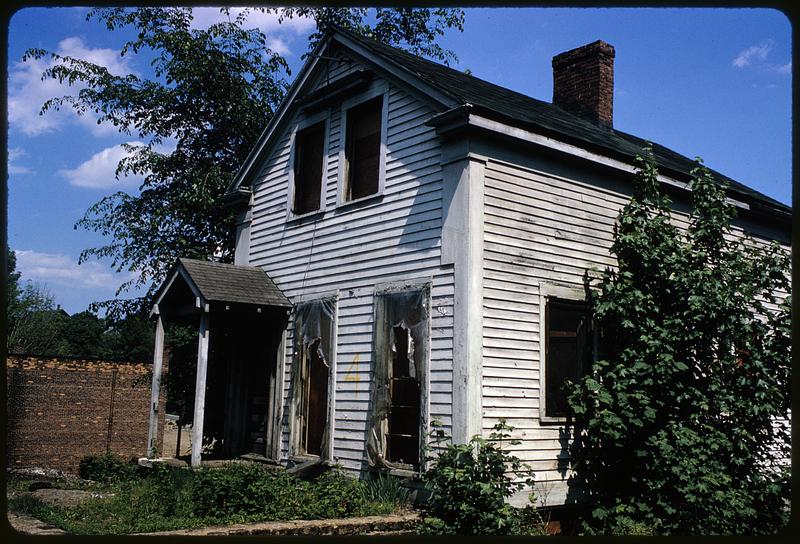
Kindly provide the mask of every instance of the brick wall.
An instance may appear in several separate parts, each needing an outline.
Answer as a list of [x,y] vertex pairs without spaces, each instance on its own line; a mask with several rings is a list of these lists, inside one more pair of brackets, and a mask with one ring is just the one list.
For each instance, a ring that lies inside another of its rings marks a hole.
[[[72,358],[44,358],[20,355],[8,355],[6,362],[7,394],[7,467],[12,468],[42,467],[77,474],[80,458],[90,454],[105,454],[107,450],[126,458],[145,456],[148,432],[151,385],[151,364],[115,362]],[[165,395],[162,387],[159,403],[159,425],[158,448],[162,448],[165,407]]]

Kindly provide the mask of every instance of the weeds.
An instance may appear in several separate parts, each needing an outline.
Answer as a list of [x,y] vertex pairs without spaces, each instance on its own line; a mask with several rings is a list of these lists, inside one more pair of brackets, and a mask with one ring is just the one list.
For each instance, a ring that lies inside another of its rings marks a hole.
[[27,514],[52,524],[74,534],[125,534],[171,530],[224,524],[301,519],[326,519],[391,513],[399,509],[407,495],[397,481],[386,478],[367,483],[349,477],[336,470],[326,472],[309,482],[281,471],[250,463],[234,463],[221,467],[209,467],[193,470],[156,465],[147,476],[131,476],[125,471],[110,471],[124,477],[111,478],[104,476],[108,471],[101,471],[105,480],[115,480],[107,486],[115,494],[106,498],[89,500],[77,506],[60,508],[48,506],[33,495],[21,495],[9,500],[9,509]]

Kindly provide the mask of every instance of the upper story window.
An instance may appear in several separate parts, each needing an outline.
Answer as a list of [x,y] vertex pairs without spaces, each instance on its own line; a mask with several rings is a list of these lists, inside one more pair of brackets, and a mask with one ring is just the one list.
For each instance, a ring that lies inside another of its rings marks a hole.
[[292,212],[296,215],[301,215],[320,210],[323,181],[324,150],[325,146],[326,123],[324,121],[312,125],[298,131],[295,138],[294,161],[293,169],[294,177],[294,194]]
[[380,166],[382,127],[383,95],[379,95],[346,110],[346,134],[344,160],[344,184],[343,201],[355,200],[378,193],[380,189]]

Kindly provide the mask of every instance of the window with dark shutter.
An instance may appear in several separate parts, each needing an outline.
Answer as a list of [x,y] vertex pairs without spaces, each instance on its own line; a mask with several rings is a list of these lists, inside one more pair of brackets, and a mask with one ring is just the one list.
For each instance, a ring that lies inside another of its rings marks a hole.
[[297,132],[295,140],[294,173],[294,191],[293,214],[300,215],[309,213],[320,209],[321,194],[323,171],[323,160],[325,136],[325,122],[320,122]]
[[586,303],[549,298],[546,307],[546,327],[545,412],[547,417],[563,417],[568,415],[567,394],[564,386],[567,381],[577,382],[588,368],[591,361],[590,313]]
[[381,125],[383,97],[379,96],[347,110],[346,116],[345,175],[345,184],[344,200],[348,201],[365,197],[377,193],[379,189],[379,174],[381,139]]

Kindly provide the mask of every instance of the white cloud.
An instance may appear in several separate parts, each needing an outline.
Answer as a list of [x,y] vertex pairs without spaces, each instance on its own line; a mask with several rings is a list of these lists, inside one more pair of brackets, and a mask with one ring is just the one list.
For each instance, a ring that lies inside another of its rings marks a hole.
[[[102,150],[94,154],[90,158],[73,169],[62,169],[57,172],[67,179],[71,185],[81,187],[95,189],[106,189],[114,187],[121,188],[130,188],[138,185],[143,181],[143,176],[134,176],[122,177],[117,181],[115,172],[119,162],[130,154],[120,144]],[[128,142],[129,145],[143,145],[142,142]]]
[[[277,13],[266,13],[250,8],[244,28],[258,28],[269,36],[267,44],[270,49],[279,54],[286,55],[290,53],[289,43],[295,36],[309,33],[316,25],[312,18],[296,16],[290,19],[284,19],[282,23],[278,21],[279,17]],[[228,16],[220,12],[220,7],[196,7],[192,10],[193,15],[192,28],[205,29],[213,24],[229,20]],[[246,8],[238,7],[230,7],[230,20],[233,21]]]
[[[287,30],[299,34],[310,31],[315,24],[312,18],[296,16],[290,19],[286,19],[282,22],[278,21],[279,17],[278,13],[266,13],[249,7],[245,28],[258,28],[265,32],[281,30]],[[205,29],[216,23],[228,20],[228,16],[220,12],[220,7],[196,7],[192,9],[193,16],[192,27]],[[230,20],[232,21],[247,8],[241,7],[230,7]]]
[[787,63],[780,65],[773,65],[771,66],[773,70],[779,73],[783,74],[787,74],[791,73],[792,69],[792,63],[791,61]]
[[27,155],[24,149],[17,147],[8,150],[8,158],[7,169],[9,174],[29,174],[33,173],[33,170],[25,166],[16,164],[16,160]]
[[[25,62],[15,62],[9,73],[8,88],[8,119],[10,128],[31,136],[56,131],[66,123],[77,123],[89,129],[94,135],[101,136],[116,133],[118,129],[106,124],[98,125],[96,116],[89,112],[79,117],[71,108],[66,107],[58,111],[52,110],[43,115],[38,115],[42,104],[50,98],[76,94],[83,86],[79,84],[73,86],[50,79],[41,80],[42,72],[55,64],[49,57],[39,59],[30,59]],[[90,48],[81,37],[68,37],[59,42],[55,52],[60,55],[83,59],[105,66],[112,74],[121,75],[135,72],[129,65],[129,58],[119,57],[118,51],[105,48]]]
[[775,45],[773,40],[767,40],[761,44],[752,46],[740,52],[738,56],[732,61],[732,65],[738,68],[749,66],[755,61],[757,62],[765,60],[769,53]]
[[22,279],[44,282],[48,284],[67,286],[71,288],[106,288],[110,285],[121,283],[134,277],[133,273],[123,274],[118,274],[109,269],[98,261],[91,261],[78,265],[76,261],[64,254],[39,252],[31,250],[15,250],[17,271],[21,272]]

